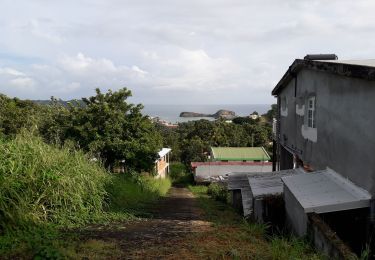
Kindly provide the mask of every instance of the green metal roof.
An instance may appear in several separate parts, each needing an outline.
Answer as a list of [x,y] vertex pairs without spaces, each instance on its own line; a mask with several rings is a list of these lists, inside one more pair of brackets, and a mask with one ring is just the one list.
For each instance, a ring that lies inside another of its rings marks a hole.
[[270,160],[270,157],[263,147],[211,147],[212,155],[214,161],[226,160],[231,161],[255,161],[253,160],[262,161],[266,161]]

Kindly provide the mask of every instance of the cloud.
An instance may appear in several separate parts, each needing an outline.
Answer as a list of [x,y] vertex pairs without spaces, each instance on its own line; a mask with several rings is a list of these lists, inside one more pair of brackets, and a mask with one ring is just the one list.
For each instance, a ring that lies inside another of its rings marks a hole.
[[17,70],[12,68],[7,67],[5,68],[0,68],[0,75],[17,76],[25,76],[25,74]]
[[16,89],[25,90],[29,90],[35,86],[35,82],[32,78],[26,77],[19,77],[21,78],[16,78],[9,80],[9,85],[18,88]]
[[[53,1],[38,0],[34,1],[22,0],[18,1],[4,1],[0,10],[0,50],[0,91],[6,94],[32,98],[48,98],[52,95],[67,99],[92,95],[95,87],[116,89],[127,85],[134,93],[135,98],[141,102],[164,103],[268,103],[275,102],[270,92],[295,58],[300,58],[309,53],[335,52],[342,59],[363,59],[375,57],[373,46],[375,17],[373,13],[375,2],[370,0],[333,0],[328,2],[321,0],[304,1],[288,0],[205,0],[175,1],[171,0],[149,1],[145,0],[133,1],[129,0]],[[15,86],[9,84],[12,79],[34,86],[17,92]],[[26,78],[32,79],[28,84]]]

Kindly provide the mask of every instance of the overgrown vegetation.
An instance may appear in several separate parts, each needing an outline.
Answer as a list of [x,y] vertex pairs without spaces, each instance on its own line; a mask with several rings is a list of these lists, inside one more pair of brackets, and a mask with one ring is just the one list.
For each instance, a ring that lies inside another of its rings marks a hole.
[[71,223],[84,222],[94,216],[103,212],[106,202],[107,193],[105,187],[110,181],[108,173],[97,163],[90,162],[87,156],[71,147],[65,146],[60,149],[46,144],[39,138],[28,134],[24,134],[7,141],[2,140],[0,145],[0,227],[5,231],[24,224],[48,222],[67,225]]
[[147,213],[147,208],[149,208],[151,204],[155,203],[160,197],[165,196],[171,186],[171,181],[169,178],[161,179],[157,179],[145,176],[143,177],[136,177],[124,175],[116,175],[112,177],[112,181],[109,186],[108,189],[110,196],[109,202],[111,211],[118,212],[130,212],[136,215],[141,215]]
[[183,163],[175,162],[174,162],[170,164],[170,171],[169,175],[172,180],[174,185],[181,186],[186,186],[194,183],[194,177],[193,175]]
[[62,145],[66,142],[73,142],[75,146],[102,161],[108,169],[121,164],[128,169],[140,171],[150,171],[154,165],[157,154],[162,145],[161,136],[151,121],[141,113],[143,106],[129,103],[127,99],[132,95],[130,90],[124,88],[114,92],[110,90],[104,94],[96,88],[96,95],[66,104],[62,104],[53,98],[48,105],[40,105],[30,101],[25,101],[0,95],[0,136],[11,138],[18,134],[23,128],[42,137],[46,143]]
[[[127,103],[131,93],[128,89],[124,88],[114,92],[110,90],[103,94],[98,88],[94,96],[69,103],[62,103],[53,98],[50,103],[42,105],[0,95],[0,258],[22,258],[26,257],[40,259],[79,258],[90,256],[90,247],[100,248],[102,254],[98,257],[105,257],[119,251],[118,245],[108,242],[89,241],[81,247],[68,241],[77,241],[79,237],[72,229],[81,229],[91,224],[99,225],[149,215],[150,206],[167,193],[172,183],[185,186],[193,183],[193,176],[186,166],[192,161],[205,161],[210,146],[263,146],[268,147],[271,134],[270,120],[254,120],[247,118],[237,118],[232,125],[222,120],[211,122],[205,120],[183,123],[175,130],[155,125],[141,113],[142,105]],[[261,233],[262,227],[245,225],[241,220],[233,222],[234,215],[225,216],[220,213],[231,211],[219,201],[227,201],[228,193],[219,185],[213,184],[208,187],[190,188],[201,194],[200,199],[203,206],[217,225],[238,225],[241,236],[245,234]],[[155,179],[151,176],[158,151],[163,145],[173,150],[171,159],[176,162],[170,165],[170,179]],[[127,172],[122,175],[114,175],[108,171],[119,166]],[[213,202],[206,197],[207,190],[218,201]],[[239,251],[233,250],[229,252],[230,256],[244,255]],[[222,235],[229,230],[224,229]]]
[[211,183],[208,187],[207,192],[213,199],[227,203],[229,199],[229,193],[226,187],[221,183]]
[[0,140],[0,255],[9,258],[31,256],[45,258],[57,258],[64,255],[64,249],[66,245],[66,239],[61,231],[71,227],[81,227],[89,223],[103,223],[110,221],[127,219],[145,210],[145,205],[155,202],[168,191],[170,184],[169,179],[160,180],[145,176],[134,175],[136,176],[113,175],[107,172],[99,163],[92,160],[86,154],[68,145],[57,147],[44,143],[42,139],[31,134],[24,133],[8,140]]
[[215,200],[208,195],[209,187],[205,186],[189,186],[189,188],[197,197],[207,219],[215,225],[211,232],[196,235],[189,240],[193,245],[194,253],[201,258],[210,258],[214,259],[218,258],[251,259],[326,259],[314,251],[306,241],[292,237],[267,235],[268,225],[256,223],[246,221],[240,216],[229,206],[221,201]]

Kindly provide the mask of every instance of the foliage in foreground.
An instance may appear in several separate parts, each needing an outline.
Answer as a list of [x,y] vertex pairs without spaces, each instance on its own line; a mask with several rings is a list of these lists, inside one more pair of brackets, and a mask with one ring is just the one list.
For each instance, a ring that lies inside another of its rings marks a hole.
[[40,138],[29,135],[21,135],[9,141],[1,141],[0,152],[0,226],[3,230],[19,226],[25,223],[34,223],[49,222],[59,224],[66,224],[79,221],[84,221],[96,214],[100,214],[104,210],[106,196],[105,185],[109,182],[109,177],[106,171],[96,163],[89,161],[86,155],[69,147],[58,148],[45,144]]
[[146,204],[154,202],[166,193],[170,186],[170,180],[160,180],[148,177],[126,177],[122,175],[111,175],[98,163],[90,161],[87,155],[68,146],[59,148],[44,143],[39,137],[24,134],[18,136],[14,139],[0,141],[0,256],[8,258],[30,258],[34,257],[47,258],[58,258],[71,254],[64,251],[67,247],[73,247],[68,242],[77,238],[67,237],[66,232],[70,227],[82,227],[88,223],[101,224],[131,218],[134,213],[140,214]]

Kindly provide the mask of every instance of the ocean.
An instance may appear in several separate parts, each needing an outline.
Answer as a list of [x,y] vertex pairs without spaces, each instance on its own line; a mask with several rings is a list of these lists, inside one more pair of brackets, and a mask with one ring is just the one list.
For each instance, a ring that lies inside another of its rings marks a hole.
[[[264,114],[271,108],[270,104],[229,104],[225,105],[144,105],[143,113],[152,117],[158,117],[165,121],[173,123],[190,121],[202,119],[202,118],[183,118],[178,115],[182,112],[191,112],[213,114],[219,110],[222,109],[233,111],[235,112],[237,116],[247,116],[256,111],[260,114]],[[215,120],[212,118],[204,118],[210,120]]]

